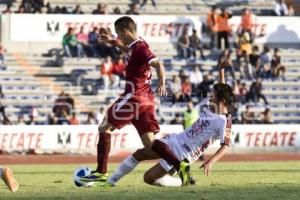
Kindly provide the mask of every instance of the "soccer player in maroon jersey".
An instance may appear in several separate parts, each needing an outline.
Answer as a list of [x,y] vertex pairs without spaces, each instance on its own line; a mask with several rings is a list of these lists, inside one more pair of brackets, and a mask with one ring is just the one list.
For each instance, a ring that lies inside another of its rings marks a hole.
[[109,155],[111,144],[111,134],[114,129],[120,129],[131,122],[136,128],[144,146],[144,148],[139,151],[141,155],[148,158],[157,157],[157,156],[151,149],[151,148],[155,133],[159,132],[159,125],[155,117],[155,113],[154,96],[150,84],[152,74],[150,66],[155,67],[158,79],[158,85],[157,92],[161,95],[166,95],[167,93],[165,87],[165,74],[163,65],[150,50],[148,44],[142,39],[137,36],[136,31],[136,24],[130,17],[126,16],[118,19],[114,24],[118,39],[111,38],[106,34],[101,35],[99,39],[116,46],[126,53],[126,80],[125,91],[113,105],[109,108],[103,121],[99,127],[99,141],[97,147],[97,159],[98,165],[96,171],[94,171],[89,175],[81,178],[82,181],[90,182],[93,181],[106,181],[108,177],[107,170],[108,155]]

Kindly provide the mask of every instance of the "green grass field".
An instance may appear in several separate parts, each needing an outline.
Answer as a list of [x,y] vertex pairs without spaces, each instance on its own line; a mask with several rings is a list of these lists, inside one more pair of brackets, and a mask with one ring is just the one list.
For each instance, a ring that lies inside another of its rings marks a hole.
[[[72,178],[72,173],[75,168],[82,165],[24,165],[26,166],[15,165],[9,166],[14,170],[15,176],[20,181],[20,190],[16,193],[10,193],[2,182],[0,186],[0,200],[15,199],[26,199],[30,200],[53,199],[57,200],[62,199],[95,199],[99,200],[103,199],[140,199],[144,200],[151,199],[160,199],[185,200],[194,199],[201,200],[224,199],[228,199],[232,200],[237,199],[264,199],[268,200],[281,199],[300,199],[300,162],[235,162],[233,163],[221,163],[214,165],[213,172],[209,177],[205,177],[202,170],[198,169],[200,163],[194,164],[192,171],[194,176],[197,180],[197,186],[174,188],[160,187],[150,186],[143,183],[143,172],[153,164],[142,164],[131,174],[119,182],[118,187],[108,189],[90,188],[77,188],[73,185]],[[116,164],[110,166],[111,169],[115,169]]]

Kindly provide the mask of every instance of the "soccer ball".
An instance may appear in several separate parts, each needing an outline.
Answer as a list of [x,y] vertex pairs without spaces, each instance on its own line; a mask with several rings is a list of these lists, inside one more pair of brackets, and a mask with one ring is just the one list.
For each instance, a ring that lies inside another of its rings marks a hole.
[[80,177],[86,176],[90,174],[92,170],[88,167],[80,167],[78,168],[74,171],[73,176],[74,184],[78,187],[90,187],[95,183],[93,182],[84,182],[80,180]]

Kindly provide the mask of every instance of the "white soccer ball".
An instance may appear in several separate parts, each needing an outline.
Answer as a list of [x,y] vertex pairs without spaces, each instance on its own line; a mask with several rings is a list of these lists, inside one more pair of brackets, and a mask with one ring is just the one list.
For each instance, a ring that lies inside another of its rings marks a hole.
[[73,174],[73,178],[74,184],[78,187],[90,187],[95,183],[93,182],[84,182],[80,180],[80,177],[86,176],[90,174],[92,170],[88,167],[80,167],[76,169]]

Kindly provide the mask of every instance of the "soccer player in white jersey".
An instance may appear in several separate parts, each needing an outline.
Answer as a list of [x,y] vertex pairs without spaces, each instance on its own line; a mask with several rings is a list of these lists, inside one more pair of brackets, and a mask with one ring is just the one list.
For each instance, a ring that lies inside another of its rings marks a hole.
[[[210,101],[210,110],[201,113],[199,119],[189,128],[179,134],[174,134],[154,141],[152,149],[155,152],[163,159],[144,174],[144,181],[149,184],[163,186],[185,186],[190,184],[190,164],[197,160],[206,148],[216,139],[220,139],[221,146],[215,154],[208,160],[203,163],[201,167],[204,168],[205,175],[208,175],[211,170],[213,163],[217,162],[226,152],[230,143],[231,121],[228,111],[228,107],[234,102],[234,95],[230,86],[225,83],[224,69],[230,65],[226,59],[219,65],[219,78],[218,83],[214,85],[214,89]],[[133,155],[126,158],[117,169],[109,178],[106,182],[100,182],[96,185],[100,187],[108,187],[115,186],[116,182],[135,168],[140,161],[155,159],[158,157],[148,157],[142,154],[142,151],[138,150]],[[180,178],[176,178],[169,175],[174,169],[178,172]]]
[[13,174],[11,169],[6,167],[0,166],[0,179],[2,179],[5,183],[6,184],[10,191],[15,192],[17,191],[19,187],[19,183],[14,179]]

